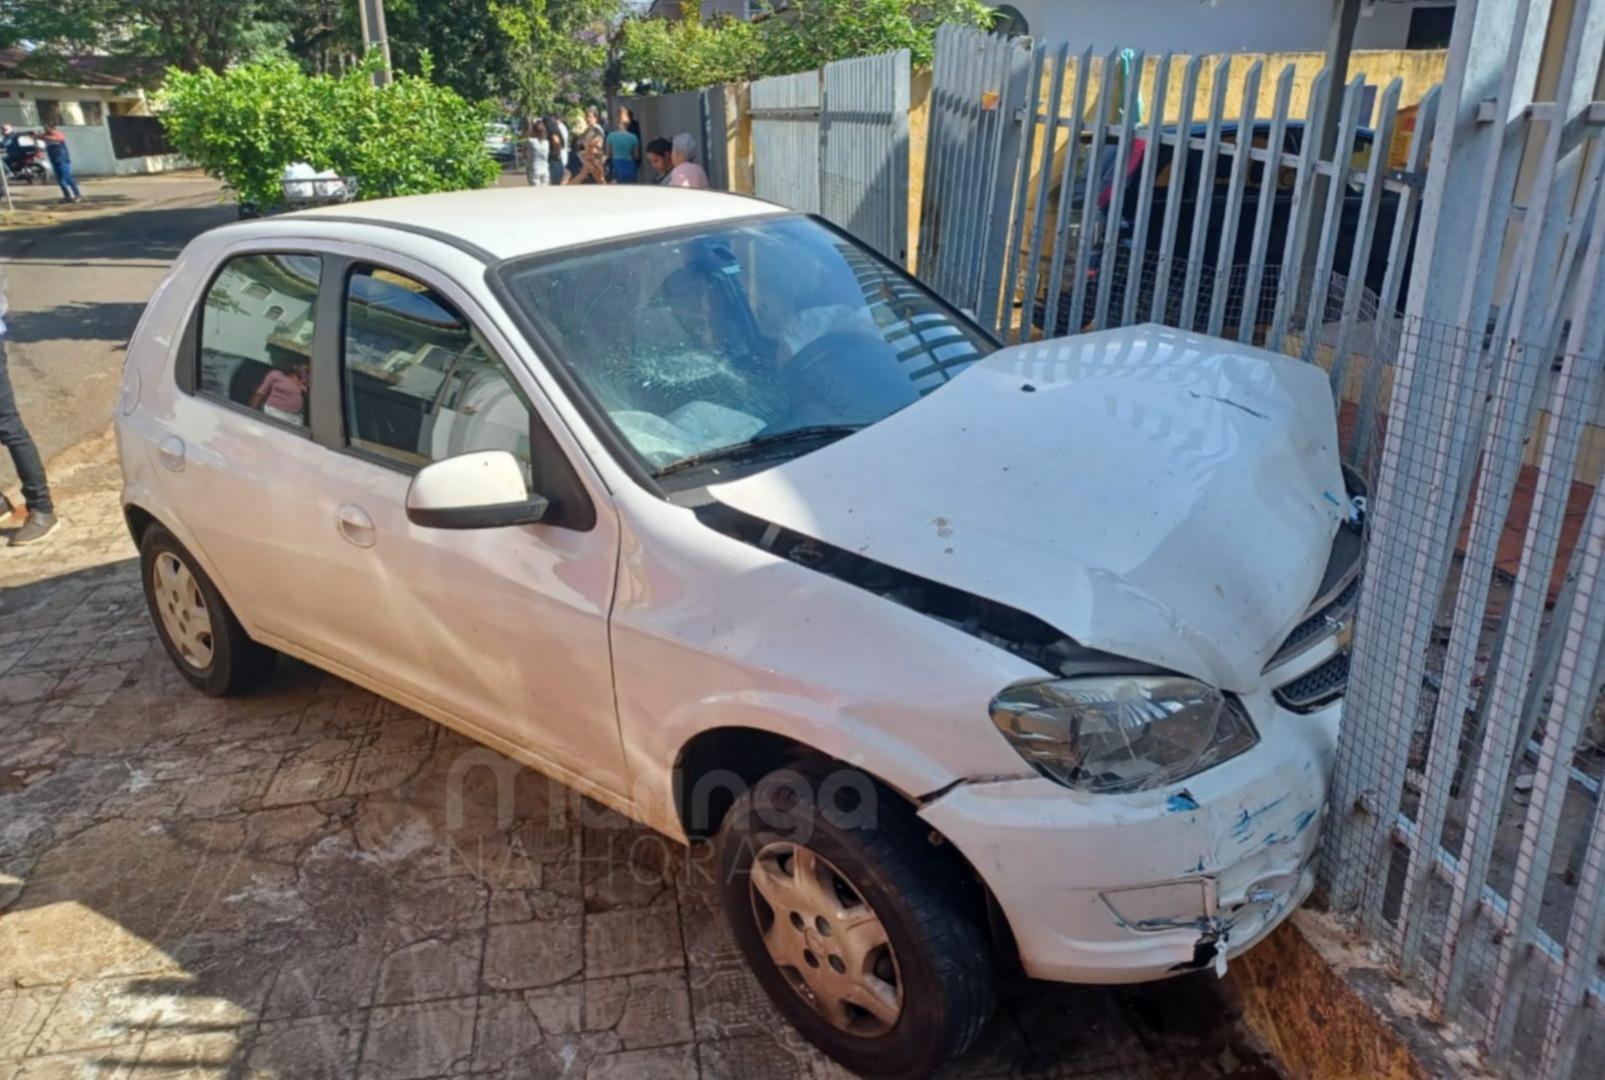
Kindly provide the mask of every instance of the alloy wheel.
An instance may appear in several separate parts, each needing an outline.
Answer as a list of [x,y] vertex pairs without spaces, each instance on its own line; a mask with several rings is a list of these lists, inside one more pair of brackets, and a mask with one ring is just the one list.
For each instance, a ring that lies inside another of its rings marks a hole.
[[857,888],[836,866],[807,846],[779,840],[761,848],[751,866],[749,886],[754,914],[770,957],[795,991],[834,1027],[850,1034],[871,1037],[881,1035],[895,1026],[903,1008],[903,989],[897,958],[881,920]]

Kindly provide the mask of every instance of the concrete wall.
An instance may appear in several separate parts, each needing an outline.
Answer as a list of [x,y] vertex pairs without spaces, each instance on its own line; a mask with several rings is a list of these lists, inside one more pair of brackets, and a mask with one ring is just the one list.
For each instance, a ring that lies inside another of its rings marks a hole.
[[[1090,45],[1096,52],[1125,47],[1153,52],[1182,51],[1210,53],[1324,50],[1334,0],[1042,0],[1011,0],[1011,4],[1028,20],[1031,36],[1055,43],[1067,41],[1078,51]],[[1356,30],[1356,49],[1402,49],[1407,41],[1411,3],[1376,3],[1364,8]],[[1443,0],[1425,0],[1422,6],[1443,6]]]

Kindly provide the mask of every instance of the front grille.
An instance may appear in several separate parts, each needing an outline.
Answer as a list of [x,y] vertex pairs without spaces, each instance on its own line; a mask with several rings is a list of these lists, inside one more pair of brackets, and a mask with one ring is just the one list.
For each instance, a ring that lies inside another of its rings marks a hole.
[[1342,696],[1346,688],[1349,672],[1349,654],[1344,652],[1336,654],[1314,669],[1275,690],[1275,696],[1280,704],[1294,712],[1310,712]]
[[1336,597],[1327,604],[1307,617],[1292,630],[1267,666],[1274,667],[1333,633],[1351,616],[1358,596],[1360,579],[1355,575]]

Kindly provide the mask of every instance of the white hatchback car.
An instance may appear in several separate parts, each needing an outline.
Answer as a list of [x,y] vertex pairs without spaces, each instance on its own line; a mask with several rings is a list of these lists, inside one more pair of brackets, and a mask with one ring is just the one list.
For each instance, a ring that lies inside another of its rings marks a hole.
[[231,225],[194,240],[154,298],[130,345],[118,422],[127,510],[156,627],[183,675],[209,694],[237,690],[266,672],[276,651],[306,660],[450,725],[675,838],[714,837],[726,913],[744,952],[783,1014],[829,1055],[867,1075],[919,1075],[969,1045],[988,1017],[999,955],[1044,979],[1123,983],[1224,964],[1273,929],[1307,894],[1344,686],[1364,508],[1339,466],[1333,399],[1320,369],[1255,349],[1151,325],[1005,348],[906,274],[823,222],[734,195],[628,186],[492,191],[381,201]]

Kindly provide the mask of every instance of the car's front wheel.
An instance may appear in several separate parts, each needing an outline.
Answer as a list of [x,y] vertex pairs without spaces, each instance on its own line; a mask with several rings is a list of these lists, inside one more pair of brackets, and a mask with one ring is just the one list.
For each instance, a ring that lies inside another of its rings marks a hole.
[[875,1077],[922,1077],[967,1048],[982,1030],[994,1004],[993,961],[977,896],[955,863],[928,842],[929,831],[900,799],[856,770],[807,767],[774,771],[738,799],[726,817],[717,841],[723,906],[740,947],[776,1006],[809,1041],[854,1072]]
[[249,688],[272,670],[275,652],[251,640],[206,573],[172,534],[158,523],[146,529],[140,544],[142,580],[147,603],[158,634],[171,659],[189,682],[210,696],[224,696]]

